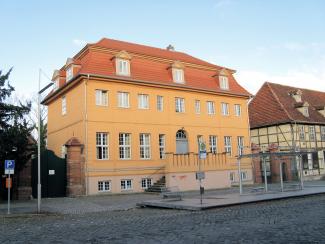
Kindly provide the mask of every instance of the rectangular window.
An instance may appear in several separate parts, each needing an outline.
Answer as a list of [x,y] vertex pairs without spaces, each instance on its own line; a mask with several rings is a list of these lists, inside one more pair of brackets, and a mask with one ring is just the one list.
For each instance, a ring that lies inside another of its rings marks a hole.
[[231,137],[229,136],[225,136],[224,138],[224,142],[225,152],[230,154],[231,156],[232,152]]
[[54,83],[54,90],[60,89],[59,88],[60,84],[59,82],[60,78],[57,78]]
[[324,141],[325,141],[325,126],[321,126],[321,140]]
[[247,180],[247,172],[245,171],[243,172],[241,172],[241,179],[243,180]]
[[157,110],[161,112],[163,111],[163,96],[159,96],[158,94],[157,99]]
[[231,182],[235,182],[235,173],[234,172],[230,172],[229,177],[229,178]]
[[223,90],[229,90],[229,86],[228,77],[224,76],[220,76],[219,79],[220,84],[220,88]]
[[149,96],[146,94],[138,94],[138,108],[141,109],[149,109]]
[[128,179],[126,180],[121,180],[121,190],[131,190],[132,188],[132,180]]
[[131,157],[131,134],[127,133],[120,133],[119,136],[119,155],[120,159],[130,159]]
[[151,155],[150,150],[150,134],[140,134],[140,158],[143,159],[150,159]]
[[303,125],[302,125],[298,127],[299,129],[299,137],[301,141],[304,141],[305,139],[305,129]]
[[237,117],[241,116],[241,105],[237,104],[235,104],[235,116],[239,116]]
[[67,82],[73,78],[73,73],[72,66],[70,66],[66,71],[66,82]]
[[108,106],[108,92],[105,90],[97,90],[95,91],[96,93],[96,105],[101,106]]
[[207,101],[207,110],[208,114],[211,114],[209,115],[214,114],[215,114],[215,103],[212,101]]
[[147,188],[151,187],[152,183],[152,179],[150,178],[143,178],[141,181],[141,185],[142,189],[149,189]]
[[240,136],[237,137],[238,151],[238,155],[243,155],[244,149],[244,137]]
[[62,98],[62,115],[65,115],[67,113],[67,109],[66,98],[64,95]]
[[164,159],[165,157],[165,135],[163,134],[159,134],[159,155],[160,159]]
[[98,132],[96,134],[96,158],[100,160],[105,160],[109,158],[108,149],[108,133]]
[[121,59],[117,59],[117,74],[120,75],[126,76],[130,76],[129,61],[127,60]]
[[211,135],[210,134],[209,138],[210,152],[213,153],[217,153],[217,136]]
[[175,100],[175,111],[179,113],[184,113],[185,111],[185,102],[184,98],[182,98],[176,97]]
[[221,103],[221,105],[222,115],[227,116],[229,115],[229,104],[227,103]]
[[184,71],[181,69],[173,68],[173,79],[175,83],[184,83]]
[[111,190],[110,181],[98,181],[98,191],[101,192],[109,192]]
[[129,106],[129,93],[127,92],[118,92],[118,107],[125,108],[129,108],[130,104]]
[[200,114],[200,100],[195,100],[195,112],[196,114]]
[[315,127],[313,126],[309,126],[309,137],[310,141],[315,141],[316,139],[315,131]]

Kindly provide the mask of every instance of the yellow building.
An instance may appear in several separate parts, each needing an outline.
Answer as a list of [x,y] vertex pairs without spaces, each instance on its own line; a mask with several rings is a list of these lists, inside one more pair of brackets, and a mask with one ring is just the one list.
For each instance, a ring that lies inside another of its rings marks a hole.
[[[158,181],[164,183],[169,188],[176,187],[181,190],[191,190],[199,188],[195,173],[200,170],[205,172],[203,183],[206,189],[227,187],[238,180],[236,155],[244,150],[249,144],[249,129],[247,104],[250,94],[237,83],[233,76],[234,70],[211,64],[181,52],[176,52],[172,46],[162,49],[108,39],[103,39],[94,44],[88,44],[59,70],[55,71],[53,77],[55,88],[42,102],[48,106],[48,148],[60,156],[65,154],[65,143],[74,136],[84,145],[82,153],[85,159],[84,172],[86,194],[130,192],[141,192]],[[198,141],[206,142],[208,154],[206,160],[198,160]],[[251,182],[252,177],[251,162],[243,162],[243,181]]]

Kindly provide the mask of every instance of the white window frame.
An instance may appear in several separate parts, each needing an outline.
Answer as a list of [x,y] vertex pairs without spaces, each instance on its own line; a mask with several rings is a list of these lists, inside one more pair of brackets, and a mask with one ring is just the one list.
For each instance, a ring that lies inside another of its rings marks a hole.
[[225,90],[229,90],[229,80],[227,76],[221,75],[219,77],[220,89]]
[[164,97],[159,95],[157,95],[157,111],[162,112],[164,109]]
[[106,132],[96,132],[96,160],[108,160],[109,158],[109,134]]
[[215,114],[215,103],[212,101],[207,101],[207,112],[210,116],[211,115]]
[[141,181],[141,188],[143,189],[147,189],[152,186],[152,178],[142,178]]
[[230,172],[229,174],[229,178],[230,182],[235,182],[236,180],[236,176],[235,172]]
[[321,126],[320,131],[321,129],[321,141],[325,141],[325,126]]
[[96,105],[99,106],[108,106],[108,92],[109,91],[105,90],[96,89],[95,91],[95,95]]
[[60,78],[57,78],[54,82],[54,91],[58,90],[60,85]]
[[132,179],[122,179],[120,182],[121,190],[124,191],[132,190],[133,188],[133,184]]
[[119,91],[117,95],[118,97],[118,107],[121,108],[128,108],[130,107],[129,98],[129,94],[130,93],[126,92]]
[[247,180],[247,171],[241,171],[241,180],[245,180],[243,181]]
[[303,109],[303,115],[307,117],[309,117],[309,110],[308,106],[304,106]]
[[242,113],[241,109],[241,105],[239,104],[235,104],[234,107],[235,112],[235,116],[240,117],[241,115],[241,111]]
[[66,96],[63,96],[62,98],[61,109],[62,115],[66,115],[67,113],[67,105]]
[[[131,134],[129,133],[119,133],[119,159],[123,160],[127,160],[131,159]],[[128,145],[127,142],[127,141],[129,141]],[[127,157],[128,155],[129,153],[129,157]]]
[[299,127],[298,125],[299,131],[299,140],[304,141],[305,141],[306,138],[305,133],[305,129],[304,125],[300,125]]
[[217,142],[217,136],[215,135],[209,135],[209,140],[210,152],[215,154],[218,153]]
[[221,103],[221,109],[223,117],[224,116],[229,116],[229,104],[224,102]]
[[180,97],[175,97],[175,111],[178,113],[184,113],[185,111],[185,99]]
[[224,148],[225,152],[230,154],[231,156],[232,154],[232,147],[231,136],[224,136]]
[[70,66],[70,67],[66,69],[66,82],[70,81],[73,77],[73,66]]
[[140,149],[140,159],[150,159],[151,157],[151,151],[150,134],[148,133],[140,133],[139,141]]
[[315,127],[313,126],[309,126],[309,141],[316,141],[316,136]]
[[117,58],[116,61],[116,72],[118,75],[125,76],[130,76],[130,62],[129,60]]
[[200,100],[195,100],[195,112],[196,114],[200,114],[201,112],[201,104]]
[[239,156],[243,155],[244,151],[244,137],[242,136],[238,136],[237,139],[237,152]]
[[159,157],[160,159],[164,159],[166,157],[165,152],[166,141],[166,137],[165,134],[159,134]]
[[141,109],[149,109],[149,95],[147,94],[138,94],[138,108]]
[[104,181],[98,181],[98,192],[110,192],[111,190],[111,181],[107,180],[102,180]]
[[184,84],[185,83],[184,76],[184,70],[179,68],[173,68],[172,72],[173,74],[173,81],[176,83]]

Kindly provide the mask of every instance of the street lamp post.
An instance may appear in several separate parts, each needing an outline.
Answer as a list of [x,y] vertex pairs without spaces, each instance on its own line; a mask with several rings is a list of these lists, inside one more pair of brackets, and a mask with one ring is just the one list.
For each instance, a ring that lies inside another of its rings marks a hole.
[[38,175],[37,194],[37,212],[40,213],[41,209],[41,167],[40,169],[41,163],[41,151],[40,153],[41,147],[40,148],[41,138],[41,133],[40,129],[41,123],[41,117],[40,113],[41,111],[40,106],[41,98],[41,94],[55,83],[52,82],[47,85],[42,89],[41,88],[41,75],[42,71],[43,70],[39,69],[39,77],[38,96],[38,108],[37,112],[38,120]]

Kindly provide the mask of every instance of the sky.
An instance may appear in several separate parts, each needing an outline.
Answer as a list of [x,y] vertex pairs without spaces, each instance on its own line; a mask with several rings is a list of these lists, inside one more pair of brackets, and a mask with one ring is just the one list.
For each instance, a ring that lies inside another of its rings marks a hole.
[[250,0],[182,0],[176,1],[168,0],[106,1],[102,0],[38,1],[0,0],[0,68],[4,73],[13,67],[10,80],[20,97],[29,97],[38,90],[38,70],[42,68],[43,74],[41,80],[42,86],[46,86],[54,71],[65,64],[67,58],[73,56],[87,43],[96,42],[104,37],[164,48],[171,44],[178,50],[207,61],[236,70],[235,76],[238,82],[254,95],[265,81],[318,90],[325,91],[325,0],[274,0],[270,1]]

